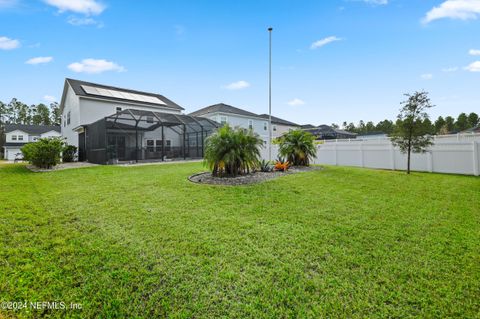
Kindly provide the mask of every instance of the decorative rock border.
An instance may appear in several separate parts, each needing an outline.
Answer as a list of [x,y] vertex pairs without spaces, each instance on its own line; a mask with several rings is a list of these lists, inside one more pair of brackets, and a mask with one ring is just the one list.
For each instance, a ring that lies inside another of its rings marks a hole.
[[211,172],[204,172],[195,174],[188,177],[188,180],[194,183],[203,184],[232,186],[253,184],[262,182],[276,178],[281,176],[304,172],[319,170],[324,169],[320,166],[310,166],[306,167],[292,167],[286,172],[274,171],[276,172],[260,172],[260,171],[246,175],[243,175],[235,177],[215,177],[211,175]]

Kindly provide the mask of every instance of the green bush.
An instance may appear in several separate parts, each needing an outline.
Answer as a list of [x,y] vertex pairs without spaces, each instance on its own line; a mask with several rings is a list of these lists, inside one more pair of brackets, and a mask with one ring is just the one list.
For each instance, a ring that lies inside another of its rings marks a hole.
[[75,160],[75,156],[77,151],[77,147],[73,145],[66,145],[64,148],[62,155],[62,161],[65,162],[72,162]]
[[235,176],[249,173],[259,165],[260,149],[263,145],[263,140],[251,131],[238,128],[234,129],[227,125],[225,125],[216,132],[207,138],[205,145],[205,164],[208,165],[214,176]]
[[285,157],[290,164],[294,166],[308,166],[311,160],[316,157],[316,148],[314,144],[315,138],[311,133],[302,130],[296,129],[298,130],[292,130],[287,133],[279,138],[278,142],[279,146],[279,152],[281,156]]
[[56,165],[60,163],[61,154],[65,147],[65,143],[62,138],[43,138],[35,142],[24,145],[21,149],[25,160],[36,166],[40,168],[49,169]]

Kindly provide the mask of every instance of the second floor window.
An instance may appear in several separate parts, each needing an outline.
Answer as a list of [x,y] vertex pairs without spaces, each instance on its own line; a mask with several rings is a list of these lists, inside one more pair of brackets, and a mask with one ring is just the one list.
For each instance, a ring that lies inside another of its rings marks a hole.
[[277,130],[275,125],[272,126],[273,131],[276,131]]
[[71,114],[70,110],[67,114],[67,125],[70,125],[71,119]]
[[264,122],[264,129],[266,132],[267,128],[267,124],[268,123]]
[[253,130],[253,120],[249,120],[248,123],[249,129],[252,130]]
[[122,109],[121,107],[116,107],[116,112],[119,113],[123,110]]
[[12,135],[12,138],[11,136],[12,141],[16,141],[17,139],[17,135]]
[[23,141],[23,135],[18,135],[18,139],[19,141]]
[[227,117],[225,116],[221,116],[220,119],[220,123],[223,125],[227,123]]
[[147,116],[147,123],[153,123],[154,121],[154,120],[153,116]]

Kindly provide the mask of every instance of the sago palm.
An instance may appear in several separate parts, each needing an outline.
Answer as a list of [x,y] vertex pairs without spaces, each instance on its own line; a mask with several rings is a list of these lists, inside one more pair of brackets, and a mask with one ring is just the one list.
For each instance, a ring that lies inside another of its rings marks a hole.
[[254,168],[258,166],[260,155],[260,148],[263,144],[262,139],[252,132],[237,128],[234,129],[227,125],[225,125],[216,132],[207,138],[205,145],[205,149],[204,160],[212,172],[213,176],[236,176],[240,174],[248,173]]
[[286,158],[292,165],[297,166],[308,166],[311,160],[316,157],[316,148],[314,144],[315,137],[310,133],[302,130],[296,129],[298,130],[292,130],[287,133],[279,138],[279,151],[280,155]]

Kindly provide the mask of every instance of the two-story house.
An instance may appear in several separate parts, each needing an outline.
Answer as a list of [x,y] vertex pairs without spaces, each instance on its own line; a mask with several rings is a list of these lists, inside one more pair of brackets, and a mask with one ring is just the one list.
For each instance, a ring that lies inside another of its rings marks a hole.
[[183,108],[163,95],[71,79],[66,78],[60,106],[62,116],[61,121],[61,135],[66,138],[67,143],[78,147],[78,157],[80,161],[86,160],[91,162],[104,164],[112,160],[121,162],[194,158],[203,157],[203,142],[206,137],[217,126],[215,122],[182,114]]
[[[265,114],[260,115],[229,105],[222,103],[208,106],[191,113],[189,115],[208,118],[221,124],[228,124],[233,127],[238,127],[246,129],[250,129],[257,134],[267,143],[269,135],[269,130],[268,126],[269,120],[269,116]],[[297,124],[272,116],[271,120],[272,124],[272,138],[278,137],[289,131],[290,129],[294,129],[300,127]]]
[[4,158],[11,161],[15,160],[17,156],[21,157],[21,147],[25,145],[26,143],[35,142],[40,138],[57,137],[61,136],[60,127],[58,126],[30,125],[16,124],[5,124],[5,137],[4,154]]

